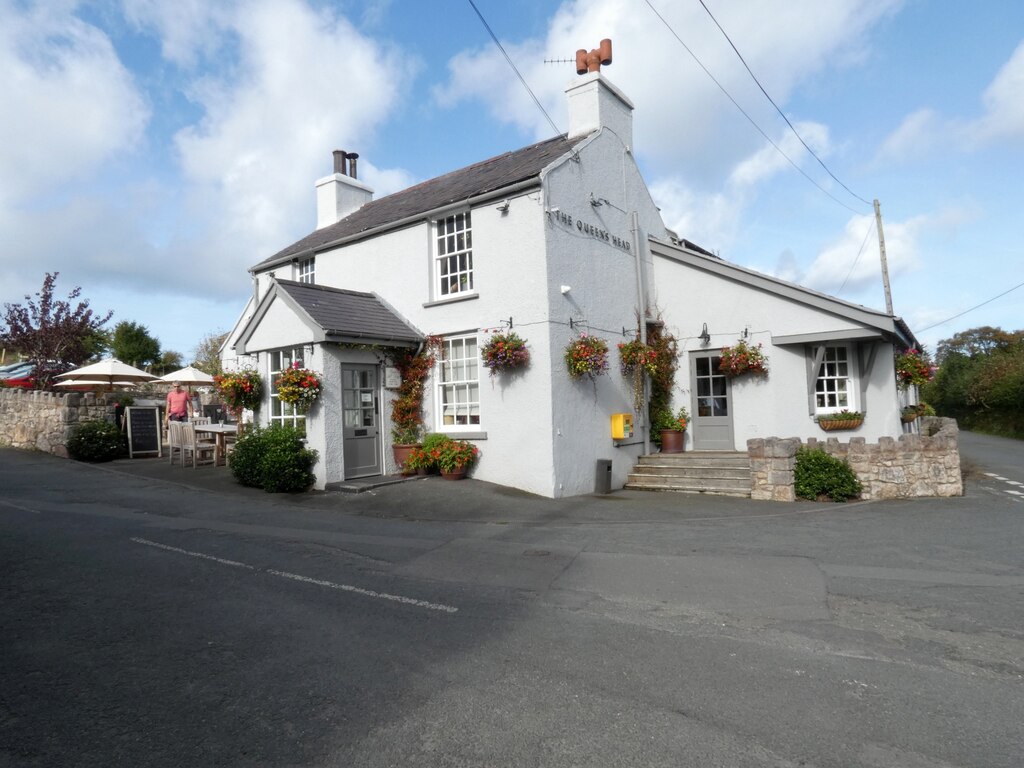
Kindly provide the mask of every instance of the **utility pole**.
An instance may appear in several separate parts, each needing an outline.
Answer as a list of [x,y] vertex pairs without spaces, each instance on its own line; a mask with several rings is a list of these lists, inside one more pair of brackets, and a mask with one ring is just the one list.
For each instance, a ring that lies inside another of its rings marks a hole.
[[884,234],[880,209],[880,204],[878,200],[874,199],[873,203],[879,240],[881,267],[887,312],[890,316],[894,315],[887,263]]

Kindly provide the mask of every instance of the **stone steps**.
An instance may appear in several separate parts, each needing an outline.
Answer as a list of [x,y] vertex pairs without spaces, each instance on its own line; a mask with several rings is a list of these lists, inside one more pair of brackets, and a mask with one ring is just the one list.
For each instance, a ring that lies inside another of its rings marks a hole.
[[745,453],[737,452],[687,452],[676,454],[652,454],[641,456],[633,471],[628,476],[625,487],[629,489],[703,493],[747,497],[751,497],[751,482],[749,456]]

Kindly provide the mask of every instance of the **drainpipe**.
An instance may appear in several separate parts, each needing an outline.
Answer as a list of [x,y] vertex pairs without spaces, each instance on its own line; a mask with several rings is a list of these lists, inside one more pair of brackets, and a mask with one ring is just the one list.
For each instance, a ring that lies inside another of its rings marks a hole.
[[[640,246],[638,212],[634,210],[631,214],[631,233],[634,253],[637,285],[637,297],[639,317],[639,339],[645,344],[647,339],[646,328],[646,306],[642,256]],[[641,411],[638,415],[644,432],[644,455],[650,453],[650,435],[647,427],[648,397],[649,384],[645,376]]]

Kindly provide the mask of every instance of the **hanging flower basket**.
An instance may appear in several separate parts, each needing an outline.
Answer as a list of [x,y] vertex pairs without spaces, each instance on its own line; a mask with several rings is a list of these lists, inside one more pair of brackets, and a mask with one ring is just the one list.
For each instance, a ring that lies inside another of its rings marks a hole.
[[226,373],[214,377],[214,383],[220,396],[225,404],[237,417],[243,409],[257,410],[262,401],[263,386],[261,377],[255,369],[248,368],[238,371]]
[[566,347],[564,353],[564,358],[570,378],[577,379],[587,376],[594,378],[605,373],[609,367],[607,342],[601,338],[581,332],[579,337],[570,342]]
[[293,363],[291,367],[285,370],[277,381],[277,394],[280,401],[293,404],[298,412],[306,414],[319,397],[322,391],[322,382],[318,374],[310,370],[299,367],[299,363]]
[[732,346],[722,348],[719,371],[729,378],[734,378],[748,373],[764,375],[768,375],[768,361],[762,350],[762,344],[750,345],[742,340]]
[[920,386],[929,382],[933,376],[933,369],[928,358],[918,349],[909,349],[895,358],[895,368],[898,384],[903,389],[907,389],[910,385]]
[[623,375],[632,378],[633,390],[634,409],[639,413],[643,406],[644,388],[644,375],[654,377],[658,372],[658,355],[656,350],[638,339],[618,344],[620,360],[620,369]]
[[821,429],[825,431],[852,430],[860,427],[863,423],[863,413],[844,410],[838,413],[818,416],[818,424]]
[[530,355],[525,341],[514,332],[510,331],[506,333],[497,333],[491,336],[481,349],[482,365],[489,370],[491,376],[504,372],[526,367],[529,363]]

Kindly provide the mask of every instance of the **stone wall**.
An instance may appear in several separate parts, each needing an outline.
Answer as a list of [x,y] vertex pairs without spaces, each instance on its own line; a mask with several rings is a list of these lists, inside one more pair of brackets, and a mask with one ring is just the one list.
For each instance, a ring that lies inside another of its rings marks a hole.
[[[853,438],[846,444],[833,437],[822,442],[812,438],[807,441],[808,447],[822,449],[832,455],[847,461],[863,485],[862,499],[881,499],[960,496],[963,492],[956,421],[948,418],[926,417],[921,420],[921,434],[903,434],[898,439],[883,437],[876,443],[869,444],[862,438]],[[752,498],[762,500],[793,501],[795,497],[793,473],[796,453],[802,442],[798,438],[769,438],[747,440],[751,466]]]
[[66,444],[73,429],[81,421],[104,420],[114,423],[117,394],[71,393],[57,393],[27,390],[19,388],[0,388],[0,445],[46,452],[67,458]]

